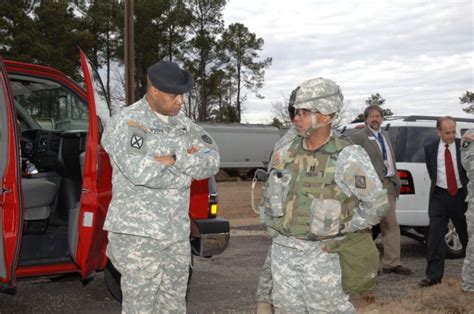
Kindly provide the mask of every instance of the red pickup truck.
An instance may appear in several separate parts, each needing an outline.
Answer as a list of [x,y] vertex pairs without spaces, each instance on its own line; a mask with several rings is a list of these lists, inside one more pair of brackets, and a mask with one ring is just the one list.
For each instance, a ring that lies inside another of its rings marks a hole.
[[[106,270],[105,276],[108,287],[116,298],[120,292],[118,275],[105,254],[107,242],[106,232],[102,228],[111,197],[111,168],[108,156],[100,144],[103,122],[110,118],[110,106],[98,74],[81,50],[80,55],[84,80],[84,84],[80,85],[58,70],[43,66],[0,59],[0,176],[2,183],[0,202],[0,291],[15,292],[17,278],[78,272],[85,281],[94,271]],[[194,255],[207,257],[221,253],[227,246],[229,238],[229,221],[217,217],[217,194],[214,177],[206,180],[194,181],[191,188],[191,199],[189,213],[191,220],[191,242]]]

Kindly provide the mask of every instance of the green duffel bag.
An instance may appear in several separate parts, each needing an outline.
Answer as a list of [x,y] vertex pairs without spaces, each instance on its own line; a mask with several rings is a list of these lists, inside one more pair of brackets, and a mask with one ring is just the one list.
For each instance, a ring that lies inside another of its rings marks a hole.
[[379,253],[373,240],[370,232],[362,232],[351,233],[347,234],[343,240],[331,240],[326,243],[326,248],[329,253],[336,253],[339,255],[342,274],[342,282],[343,290],[349,294],[353,294],[370,291],[375,289],[379,266]]

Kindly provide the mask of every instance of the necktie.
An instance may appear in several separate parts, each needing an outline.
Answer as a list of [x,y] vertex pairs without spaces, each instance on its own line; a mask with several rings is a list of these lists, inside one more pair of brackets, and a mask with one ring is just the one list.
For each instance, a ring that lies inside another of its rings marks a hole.
[[448,150],[449,145],[445,143],[445,164],[446,168],[447,188],[448,192],[450,195],[455,196],[456,195],[458,191],[456,179],[451,154],[449,148]]
[[380,145],[382,152],[383,159],[384,161],[387,160],[387,153],[383,137],[381,133],[379,131],[377,138],[380,144]]

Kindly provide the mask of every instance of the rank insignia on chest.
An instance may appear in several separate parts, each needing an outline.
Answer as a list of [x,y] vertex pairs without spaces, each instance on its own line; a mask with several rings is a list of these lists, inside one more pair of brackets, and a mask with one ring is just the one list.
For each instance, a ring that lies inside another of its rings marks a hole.
[[[314,171],[314,168],[312,172],[310,168],[310,171],[307,171],[305,174],[306,177],[315,177],[320,178],[324,177],[324,171],[320,170],[322,171]],[[310,167],[312,168],[314,167]]]
[[355,187],[361,189],[366,189],[366,177],[364,176],[357,176],[356,174],[355,179]]
[[133,134],[130,140],[130,146],[136,149],[141,149],[143,145],[144,141],[143,137],[139,136],[141,135]]

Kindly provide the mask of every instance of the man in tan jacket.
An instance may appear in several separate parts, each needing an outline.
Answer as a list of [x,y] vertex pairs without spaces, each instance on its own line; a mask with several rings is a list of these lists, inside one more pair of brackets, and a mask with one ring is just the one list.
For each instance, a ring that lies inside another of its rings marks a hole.
[[396,161],[393,147],[388,133],[380,128],[383,120],[383,112],[379,105],[370,105],[364,110],[364,115],[366,126],[365,128],[353,134],[351,138],[354,143],[360,145],[366,150],[370,157],[372,163],[384,187],[388,192],[388,197],[390,205],[390,209],[386,217],[382,219],[380,224],[382,236],[383,246],[382,271],[385,273],[392,273],[402,275],[408,275],[412,273],[410,269],[401,265],[400,254],[400,229],[397,221],[395,212],[396,206],[396,199],[400,193],[400,179],[397,174]]

